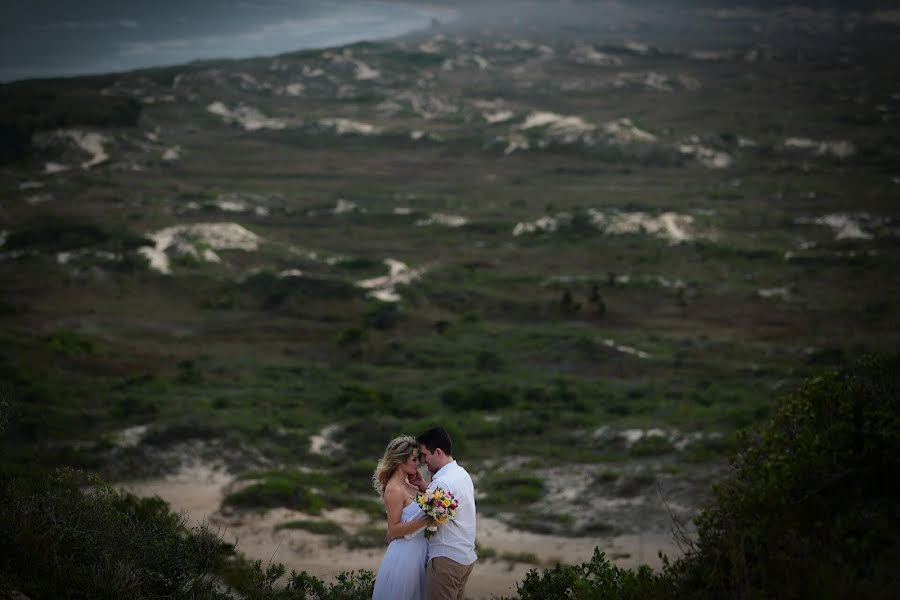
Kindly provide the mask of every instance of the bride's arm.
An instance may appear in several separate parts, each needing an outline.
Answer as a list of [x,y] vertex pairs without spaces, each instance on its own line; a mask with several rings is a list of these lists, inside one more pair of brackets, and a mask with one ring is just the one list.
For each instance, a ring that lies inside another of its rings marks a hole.
[[428,519],[424,518],[406,522],[401,521],[403,508],[406,497],[402,489],[389,487],[385,491],[383,500],[387,511],[387,538],[389,541],[400,538],[413,533],[425,527],[428,523]]

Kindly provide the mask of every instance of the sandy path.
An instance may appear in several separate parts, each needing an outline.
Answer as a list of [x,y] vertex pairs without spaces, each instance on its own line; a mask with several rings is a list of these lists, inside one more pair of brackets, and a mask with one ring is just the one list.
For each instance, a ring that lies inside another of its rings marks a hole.
[[[338,522],[350,533],[369,524],[366,516],[343,508],[324,512],[319,518],[286,509],[275,509],[260,513],[224,513],[219,510],[221,501],[234,480],[226,471],[201,464],[195,464],[163,478],[119,484],[121,488],[141,496],[158,496],[168,502],[174,511],[185,513],[191,526],[205,520],[218,530],[227,543],[237,543],[237,549],[250,559],[283,563],[290,570],[304,570],[329,582],[340,571],[360,569],[377,570],[384,552],[383,548],[349,550],[342,546],[329,545],[329,537],[298,530],[275,530],[275,525],[297,519],[322,519]],[[495,550],[497,557],[507,554],[533,553],[546,567],[557,561],[573,564],[588,561],[597,545],[620,566],[628,567],[643,563],[659,568],[657,551],[661,549],[670,556],[678,555],[674,542],[669,535],[653,534],[574,538],[539,534],[513,529],[495,519],[483,517],[478,520],[478,544]],[[467,588],[467,596],[472,599],[487,599],[494,595],[514,595],[517,584],[534,565],[510,562],[499,558],[478,561]]]

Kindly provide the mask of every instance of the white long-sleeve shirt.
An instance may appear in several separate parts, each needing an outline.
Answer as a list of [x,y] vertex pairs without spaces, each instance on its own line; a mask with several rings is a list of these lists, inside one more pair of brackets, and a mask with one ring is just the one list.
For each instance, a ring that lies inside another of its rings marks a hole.
[[466,566],[473,563],[478,559],[475,550],[476,524],[476,511],[473,482],[467,471],[454,460],[437,471],[428,487],[429,490],[440,487],[451,492],[458,501],[458,512],[454,519],[438,527],[435,535],[429,538],[428,553],[428,560],[438,557],[446,557]]

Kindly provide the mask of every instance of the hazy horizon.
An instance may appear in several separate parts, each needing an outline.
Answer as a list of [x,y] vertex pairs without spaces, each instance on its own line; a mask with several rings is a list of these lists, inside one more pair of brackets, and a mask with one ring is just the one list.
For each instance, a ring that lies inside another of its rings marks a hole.
[[101,74],[181,64],[201,60],[248,58],[392,37],[428,26],[433,17],[445,21],[452,18],[452,11],[431,6],[359,0],[340,2],[324,0],[208,0],[187,4],[166,0],[149,5],[126,5],[97,0],[74,4],[56,0],[39,0],[26,4],[0,6],[0,83],[26,79]]

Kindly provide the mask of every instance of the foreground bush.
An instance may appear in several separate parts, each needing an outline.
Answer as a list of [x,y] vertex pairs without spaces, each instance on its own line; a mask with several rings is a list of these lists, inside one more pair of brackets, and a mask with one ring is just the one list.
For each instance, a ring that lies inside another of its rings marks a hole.
[[[183,518],[171,513],[165,503],[158,499],[142,499],[118,493],[69,471],[60,471],[48,476],[4,473],[1,489],[4,500],[0,508],[0,582],[8,589],[17,589],[30,598],[156,598],[161,597],[228,598],[216,589],[211,574],[222,566],[228,552],[217,537],[204,528],[186,530]],[[91,485],[87,492],[81,490],[85,484]]]
[[811,379],[801,389],[781,402],[769,426],[744,438],[744,449],[734,460],[734,472],[716,487],[713,504],[698,517],[698,540],[687,557],[669,569],[678,584],[679,598],[895,598],[900,540],[900,358],[863,359],[847,369]]
[[360,600],[371,597],[374,575],[369,572],[343,574],[330,586],[309,574],[292,572],[284,583],[284,566],[275,564],[263,570],[259,562],[248,563],[206,526],[187,528],[183,516],[172,513],[165,502],[157,498],[138,498],[129,494],[122,494],[72,471],[59,471],[49,475],[31,473],[7,465],[0,475],[0,597],[7,597],[13,589],[31,599],[141,599],[228,600],[237,596],[250,600]]
[[635,570],[620,568],[605,558],[604,554],[597,547],[591,560],[578,566],[570,565],[559,565],[539,572],[535,569],[531,570],[517,587],[520,600],[548,600],[552,599],[567,600],[664,600],[675,598],[673,586],[665,574],[657,574],[645,565]]

